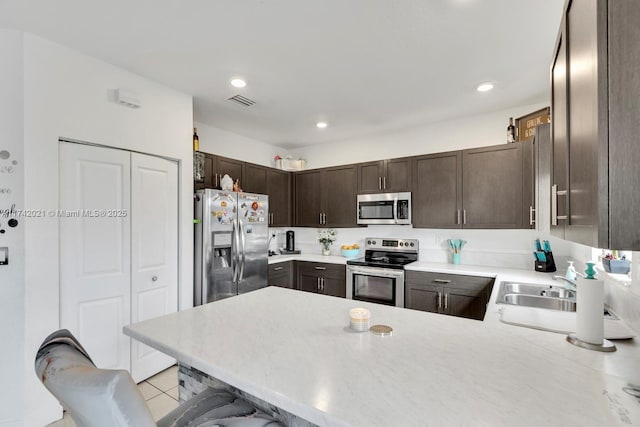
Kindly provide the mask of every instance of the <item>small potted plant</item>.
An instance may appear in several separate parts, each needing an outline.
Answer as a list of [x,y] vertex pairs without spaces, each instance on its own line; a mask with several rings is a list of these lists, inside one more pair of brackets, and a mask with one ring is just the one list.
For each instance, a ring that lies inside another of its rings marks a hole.
[[322,229],[318,231],[318,241],[322,247],[322,255],[330,255],[330,247],[335,240],[336,242],[337,236],[337,232],[333,229]]

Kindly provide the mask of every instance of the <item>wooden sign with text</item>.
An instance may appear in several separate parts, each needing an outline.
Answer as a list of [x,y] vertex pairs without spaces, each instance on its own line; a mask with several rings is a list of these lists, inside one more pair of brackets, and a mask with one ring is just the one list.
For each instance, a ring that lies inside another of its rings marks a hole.
[[515,126],[517,130],[516,137],[516,141],[526,140],[534,135],[536,126],[541,124],[550,123],[551,119],[550,112],[550,106],[542,109],[516,119],[515,122]]

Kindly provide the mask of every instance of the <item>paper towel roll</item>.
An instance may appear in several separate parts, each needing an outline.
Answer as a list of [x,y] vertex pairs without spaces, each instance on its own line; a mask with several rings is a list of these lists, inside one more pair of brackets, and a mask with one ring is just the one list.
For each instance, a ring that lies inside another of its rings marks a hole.
[[604,280],[585,279],[580,276],[577,281],[577,316],[576,335],[579,340],[589,343],[599,345],[603,345],[604,327]]

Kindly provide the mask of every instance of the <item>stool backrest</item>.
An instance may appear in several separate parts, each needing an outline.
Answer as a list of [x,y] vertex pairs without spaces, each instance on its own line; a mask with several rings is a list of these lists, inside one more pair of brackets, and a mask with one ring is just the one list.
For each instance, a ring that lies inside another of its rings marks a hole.
[[86,352],[69,331],[59,330],[45,339],[38,352],[35,362],[36,373],[44,385],[59,401],[72,418],[78,427],[106,427],[123,426],[152,427],[157,426],[139,390],[128,372],[124,370],[109,370],[96,368]]

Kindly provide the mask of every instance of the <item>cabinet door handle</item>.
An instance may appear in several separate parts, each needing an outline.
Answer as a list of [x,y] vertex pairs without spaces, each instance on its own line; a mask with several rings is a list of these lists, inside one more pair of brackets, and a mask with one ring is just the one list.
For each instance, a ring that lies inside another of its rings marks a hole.
[[444,296],[444,309],[447,310],[448,308],[448,293],[445,293]]
[[379,189],[382,190],[382,177],[379,177]]
[[386,177],[387,176],[383,177],[383,189],[387,190],[386,189]]
[[438,309],[442,308],[442,294],[443,293],[439,292],[437,294],[437,307]]
[[459,209],[455,212],[457,212],[456,217],[456,224],[459,225],[461,224],[461,211]]
[[279,267],[275,267],[274,266],[273,271],[278,271],[283,270],[284,267],[280,266]]
[[321,282],[321,290],[324,291],[325,285],[325,281],[324,277],[322,277],[320,278]]
[[565,220],[568,218],[567,215],[558,215],[558,199],[557,201],[558,196],[567,196],[567,190],[558,190],[557,184],[552,185],[551,206],[551,225],[558,226],[558,220]]
[[320,266],[315,266],[315,270],[326,270],[326,267]]
[[466,225],[467,221],[466,216],[466,209],[463,209],[463,225]]
[[319,224],[322,225],[322,213],[319,213]]
[[446,284],[451,283],[451,280],[449,279],[434,279],[433,282],[437,283]]
[[530,206],[529,211],[529,224],[530,226],[534,225],[535,221],[534,216],[534,212],[537,210],[532,207],[534,206]]
[[320,279],[321,278],[317,277],[317,281],[316,288],[318,292],[320,289]]
[[156,282],[158,279],[158,277],[154,275],[151,280],[154,282]]
[[321,214],[323,215],[323,225],[326,225],[327,222],[326,217],[326,213]]

